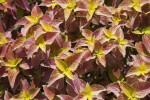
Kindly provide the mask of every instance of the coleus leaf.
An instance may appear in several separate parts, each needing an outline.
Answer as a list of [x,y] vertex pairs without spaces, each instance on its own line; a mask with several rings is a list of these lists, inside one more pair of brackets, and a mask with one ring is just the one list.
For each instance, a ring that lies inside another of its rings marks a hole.
[[37,18],[33,16],[26,16],[25,18],[29,21],[33,23],[37,23],[39,19],[40,18]]
[[41,20],[40,23],[43,29],[47,32],[54,32],[58,30],[52,26],[45,21],[43,20]]
[[88,100],[92,100],[92,91],[90,86],[87,82],[84,92],[86,94],[84,94],[87,98]]
[[12,93],[11,95],[8,91],[5,91],[4,100],[10,100],[10,98],[12,97]]
[[12,97],[10,100],[25,100],[23,99],[28,100],[34,99],[34,98],[38,93],[40,90],[39,88],[32,88],[27,91],[24,91]]
[[71,8],[75,6],[76,6],[76,0],[68,0],[67,5],[67,6]]
[[17,66],[22,60],[22,58],[17,58],[13,60],[9,60],[3,64],[5,65],[3,66],[9,66],[7,67],[13,68],[17,67]]
[[26,38],[25,37],[22,37],[18,38],[15,42],[13,46],[13,50],[15,50],[23,45],[26,40]]
[[52,7],[52,9],[56,8],[54,7],[58,5],[55,1],[51,1],[45,0],[47,1],[41,1],[43,2],[39,5],[41,6]]
[[60,59],[55,59],[55,62],[59,70],[61,70],[68,78],[73,79],[73,75],[71,71],[71,70],[67,64],[67,63]]
[[10,61],[15,59],[15,57],[13,56],[15,56],[13,51],[12,50],[12,46],[9,45],[7,49],[6,55],[5,56],[8,62],[8,59]]
[[112,32],[107,29],[105,29],[103,30],[106,36],[107,37],[111,39],[116,39],[116,37]]
[[85,50],[84,52],[80,52],[76,54],[74,54],[66,58],[65,60],[70,68],[72,72],[73,71],[74,72],[76,70],[80,63],[86,52]]
[[124,45],[128,43],[128,40],[124,39],[117,38],[119,45]]
[[145,56],[150,55],[148,51],[146,49],[144,45],[145,44],[141,44],[143,43],[141,42],[135,44],[136,49],[141,56]]
[[2,37],[0,37],[0,46],[1,46],[7,43],[7,39]]
[[29,96],[30,94],[30,99],[32,99],[37,95],[40,90],[40,88],[32,88],[28,90]]
[[127,99],[129,99],[133,100],[131,99],[136,100],[141,100],[138,98],[143,98],[144,97],[150,93],[149,89],[150,87],[149,82],[137,82],[132,85],[132,86],[124,82],[119,83],[120,85],[120,87],[125,95],[129,98]]
[[101,55],[97,55],[98,61],[105,67],[106,66],[106,62],[105,55],[103,54]]
[[25,79],[21,80],[21,82],[22,87],[21,91],[25,91],[29,90],[30,87],[26,79]]
[[118,77],[115,75],[113,70],[111,69],[113,68],[109,68],[108,72],[109,70],[109,75],[110,79],[114,82],[121,81],[125,80],[124,79],[121,73],[120,74]]
[[88,9],[86,18],[88,22],[90,19],[91,19],[95,11],[98,6],[100,0],[90,0],[89,4],[88,5]]
[[46,52],[46,44],[44,40],[44,37],[42,35],[40,36],[36,39],[36,42],[41,49],[42,51]]
[[70,15],[72,10],[74,9],[72,8],[68,8],[68,7],[64,9],[64,13],[65,19],[66,21],[68,19]]
[[149,26],[147,27],[142,28],[144,29],[138,28],[137,30],[133,31],[131,31],[135,34],[146,34],[146,35],[150,34],[150,27]]
[[121,3],[118,8],[129,8],[133,7],[137,12],[141,12],[141,1],[143,0],[125,0],[122,2]]
[[135,97],[139,98],[143,98],[150,93],[150,83],[148,82],[137,82],[132,85],[136,92],[135,95]]
[[43,87],[45,94],[46,95],[48,99],[52,100],[56,94],[55,95],[56,89],[53,87],[48,87],[44,85]]
[[146,34],[150,34],[150,26],[143,28],[143,32]]
[[73,98],[71,96],[67,95],[56,95],[62,100],[73,100]]
[[148,73],[150,72],[150,65],[145,63],[146,62],[142,62],[140,66],[135,66],[130,69],[127,74],[126,77],[133,75],[140,76],[138,75],[143,75],[144,76]]
[[10,68],[8,71],[8,76],[9,82],[11,87],[13,88],[16,80],[16,78],[19,72],[19,69],[17,68]]
[[1,37],[3,32],[4,33],[5,32],[3,27],[2,20],[0,20],[0,35]]
[[90,51],[92,52],[94,48],[95,37],[93,36],[93,32],[90,30],[86,29],[82,29],[82,35],[86,38],[86,42],[88,45]]
[[[150,35],[145,35],[142,37],[143,43],[144,45],[149,53],[150,53],[150,43],[149,45],[150,39]],[[150,32],[149,31],[149,33],[150,33]]]
[[93,96],[96,96],[100,93],[106,90],[105,89],[103,86],[95,84],[91,86],[87,83],[84,90],[77,96],[75,100],[88,100],[86,99],[91,100],[93,99]]
[[112,16],[108,9],[106,8],[108,7],[102,6],[98,7],[98,8],[95,12],[96,15],[100,15],[109,17],[113,17]]
[[1,0],[0,3],[4,3],[8,0]]
[[64,9],[64,13],[65,21],[68,19],[72,11],[76,5],[76,0],[68,0],[66,4],[64,5],[66,5]]
[[[85,87],[86,83],[80,79],[79,79],[77,74],[74,75],[74,80],[68,79],[66,80],[68,84],[68,88],[67,89],[68,94],[70,94],[69,91],[72,91],[73,88],[74,94],[73,95],[75,95],[76,96],[76,94],[80,93],[81,90],[83,90]],[[71,94],[72,94],[72,93]]]
[[64,73],[63,75],[58,69],[55,69],[51,74],[51,75],[49,79],[48,86],[50,86],[56,81],[64,77]]
[[114,25],[118,25],[121,20],[120,18],[114,16],[112,17],[113,23]]
[[49,86],[55,82],[57,80],[64,77],[65,74],[69,79],[74,80],[73,73],[71,72],[74,72],[77,68],[85,53],[78,53],[76,54],[75,54],[71,56],[70,56],[66,59],[65,60],[65,61],[62,60],[58,58],[55,58],[55,63],[58,69],[56,69],[52,72],[48,86]]
[[118,8],[119,8],[132,7],[132,3],[131,0],[125,0],[120,3]]
[[134,99],[135,97],[135,92],[136,92],[133,87],[132,87],[128,84],[124,82],[121,82],[119,83],[120,87],[125,95],[130,99]]
[[136,11],[141,12],[140,0],[132,0],[132,6]]
[[128,98],[123,92],[122,95],[121,93],[117,99],[118,100],[128,100]]
[[121,90],[119,84],[117,83],[112,83],[107,85],[107,90],[113,92],[117,97],[121,94]]
[[106,91],[106,89],[101,85],[97,84],[93,84],[92,86],[91,84],[92,95],[96,96],[100,94],[98,93],[104,92],[102,91]]
[[40,18],[44,15],[43,14],[41,10],[38,5],[37,3],[33,8],[31,12],[31,16],[26,16],[25,18],[29,21],[33,23],[37,23],[39,19]]
[[26,11],[30,11],[29,5],[27,0],[15,0],[17,6],[18,6],[22,8],[28,10]]

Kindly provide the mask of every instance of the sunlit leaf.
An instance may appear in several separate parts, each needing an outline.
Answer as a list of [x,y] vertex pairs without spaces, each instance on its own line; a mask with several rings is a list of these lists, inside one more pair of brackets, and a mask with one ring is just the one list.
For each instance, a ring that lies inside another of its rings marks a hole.
[[16,67],[17,67],[17,66],[21,61],[23,59],[19,58],[17,58],[13,60],[9,60],[3,64],[5,65],[3,66],[7,66],[11,68]]
[[95,10],[97,7],[99,3],[99,0],[90,0],[90,2],[88,6],[90,10]]
[[65,72],[68,67],[67,63],[60,59],[55,59],[55,62],[57,66],[63,73],[64,70]]
[[119,18],[114,16],[113,18],[112,16],[113,22],[116,24],[114,25],[118,25],[118,23],[122,20]]
[[6,38],[0,37],[0,45],[3,45],[7,43],[7,42]]
[[139,12],[141,12],[140,0],[132,0],[132,5],[135,10]]
[[90,86],[89,83],[87,83],[84,91],[85,95],[88,99],[88,100],[92,100],[92,91]]
[[150,26],[143,28],[143,32],[146,34],[150,34]]
[[0,3],[4,3],[8,0],[0,0]]
[[86,18],[88,21],[91,19],[95,11],[96,10],[91,9],[89,10],[88,10]]
[[107,29],[105,29],[103,30],[105,34],[108,38],[115,39],[116,37],[112,32]]
[[67,7],[67,8],[64,9],[64,13],[65,19],[66,21],[68,19],[70,15],[72,10],[74,9],[72,8]]
[[128,43],[128,41],[127,40],[118,38],[118,42],[120,45],[124,45]]
[[55,62],[57,66],[68,78],[73,79],[73,75],[69,67],[66,63],[67,62],[62,61],[64,60],[59,59],[55,59]]
[[137,29],[138,30],[132,31],[134,34],[144,34],[142,31]]
[[130,99],[134,98],[135,94],[135,91],[133,87],[132,87],[128,84],[124,82],[121,82],[119,83],[120,87],[125,95],[128,96],[129,100]]
[[70,8],[74,8],[72,7],[76,6],[76,0],[68,0],[67,6]]
[[150,73],[150,65],[143,62],[142,62],[140,66],[135,66],[130,69],[127,74],[127,76],[136,75],[138,76],[141,75],[145,76],[149,71]]
[[43,20],[41,20],[40,23],[43,29],[47,32],[51,32],[55,30],[56,30],[56,29],[45,21]]
[[25,18],[29,21],[35,23],[37,23],[39,19],[33,16],[26,16]]
[[36,41],[39,47],[45,52],[46,52],[46,44],[44,40],[44,37],[42,35],[38,37]]

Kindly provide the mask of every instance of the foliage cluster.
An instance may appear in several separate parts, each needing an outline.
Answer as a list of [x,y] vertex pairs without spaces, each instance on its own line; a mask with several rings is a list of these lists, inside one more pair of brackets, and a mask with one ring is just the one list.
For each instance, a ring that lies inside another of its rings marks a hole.
[[5,100],[150,100],[150,24],[150,0],[0,0],[0,99]]

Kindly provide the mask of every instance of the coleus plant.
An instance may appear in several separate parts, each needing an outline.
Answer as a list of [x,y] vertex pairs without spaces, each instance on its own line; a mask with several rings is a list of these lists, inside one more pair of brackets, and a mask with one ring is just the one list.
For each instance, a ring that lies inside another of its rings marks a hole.
[[149,21],[150,5],[150,0],[0,0],[0,99],[3,100],[149,100],[150,98],[150,25]]

